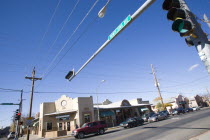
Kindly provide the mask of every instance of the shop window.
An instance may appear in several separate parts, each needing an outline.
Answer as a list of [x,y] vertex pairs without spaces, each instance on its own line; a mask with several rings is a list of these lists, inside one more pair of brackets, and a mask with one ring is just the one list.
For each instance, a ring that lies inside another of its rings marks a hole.
[[62,129],[62,123],[59,123],[59,131],[63,130]]
[[85,123],[90,122],[90,114],[84,114],[84,121]]
[[47,130],[52,130],[52,122],[47,122]]

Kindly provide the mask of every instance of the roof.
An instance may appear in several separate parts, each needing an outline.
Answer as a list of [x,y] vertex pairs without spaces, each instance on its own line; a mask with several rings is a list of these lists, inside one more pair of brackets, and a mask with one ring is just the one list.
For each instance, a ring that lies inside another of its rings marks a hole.
[[132,104],[129,106],[121,106],[122,102],[121,100],[120,102],[116,102],[106,105],[94,105],[94,108],[105,109],[119,108],[128,108],[136,106],[136,107],[141,106],[150,105],[152,104]]
[[60,114],[58,115],[69,113],[76,112],[78,110],[67,110],[67,111],[53,112],[54,113],[45,114],[45,116],[50,116],[56,115]]

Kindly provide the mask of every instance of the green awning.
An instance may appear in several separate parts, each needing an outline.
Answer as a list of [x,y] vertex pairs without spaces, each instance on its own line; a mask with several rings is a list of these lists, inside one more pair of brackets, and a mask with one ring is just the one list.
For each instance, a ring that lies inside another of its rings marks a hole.
[[142,112],[143,111],[148,111],[150,109],[146,108],[140,108]]
[[100,112],[100,116],[102,117],[113,116],[115,115],[114,112],[110,111],[102,111],[104,112]]

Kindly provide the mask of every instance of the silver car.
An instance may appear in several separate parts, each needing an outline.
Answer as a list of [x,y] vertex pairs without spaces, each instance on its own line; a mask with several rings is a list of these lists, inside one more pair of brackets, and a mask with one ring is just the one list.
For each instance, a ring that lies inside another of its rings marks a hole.
[[150,117],[149,117],[148,121],[149,123],[152,122],[156,122],[154,121],[158,122],[157,121],[166,119],[167,117],[165,114],[161,113],[159,114],[155,114]]

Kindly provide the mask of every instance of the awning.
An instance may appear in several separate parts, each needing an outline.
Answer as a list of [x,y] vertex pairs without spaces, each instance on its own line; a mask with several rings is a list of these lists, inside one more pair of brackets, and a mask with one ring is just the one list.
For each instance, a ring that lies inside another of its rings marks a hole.
[[143,111],[148,111],[150,109],[146,108],[140,108],[142,112]]
[[102,117],[113,116],[115,115],[114,112],[110,111],[102,111],[104,112],[100,112],[100,116]]
[[47,114],[44,115],[46,116],[53,116],[57,115],[66,114],[78,111],[76,110],[67,110],[69,111],[56,112],[51,113]]

